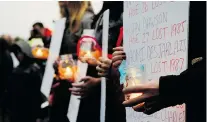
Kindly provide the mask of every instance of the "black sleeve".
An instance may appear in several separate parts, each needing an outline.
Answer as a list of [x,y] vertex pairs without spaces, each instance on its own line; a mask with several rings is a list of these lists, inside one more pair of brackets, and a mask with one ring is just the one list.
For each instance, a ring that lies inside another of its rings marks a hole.
[[202,94],[203,91],[202,90],[205,83],[205,77],[206,73],[205,66],[205,62],[204,60],[202,61],[197,63],[190,68],[181,73],[180,75],[176,76],[174,75],[161,77],[159,83],[159,88],[161,104],[162,104],[166,107],[173,106],[179,104],[186,103],[187,100],[192,99],[192,96],[197,95],[195,96]]

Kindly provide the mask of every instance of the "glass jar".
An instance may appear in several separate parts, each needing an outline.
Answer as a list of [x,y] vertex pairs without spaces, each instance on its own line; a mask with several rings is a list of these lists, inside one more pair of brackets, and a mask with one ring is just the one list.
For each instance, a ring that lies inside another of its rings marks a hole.
[[[139,83],[143,83],[144,77],[144,71],[143,67],[135,68],[137,67],[129,67],[131,68],[127,68],[125,80],[124,84],[124,88],[135,86],[141,84]],[[133,99],[134,98],[138,97],[142,95],[142,93],[132,93],[128,94],[125,94],[125,100]]]
[[72,55],[61,55],[58,60],[58,70],[59,78],[63,80],[68,80],[72,82],[76,81],[75,80],[75,78],[77,71],[77,67],[74,60],[73,59]]

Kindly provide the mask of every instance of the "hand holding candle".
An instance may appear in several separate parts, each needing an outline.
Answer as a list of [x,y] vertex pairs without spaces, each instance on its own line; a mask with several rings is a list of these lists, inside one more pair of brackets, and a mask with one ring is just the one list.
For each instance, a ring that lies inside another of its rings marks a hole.
[[89,95],[90,92],[92,92],[93,88],[99,84],[101,83],[101,79],[100,78],[96,78],[88,76],[87,76],[83,78],[82,78],[80,82],[74,83],[71,85],[74,87],[70,88],[69,89],[73,95],[85,97],[85,96]]
[[103,57],[99,58],[98,66],[96,68],[97,72],[98,70],[98,75],[102,77],[105,77],[108,73],[108,71],[111,65],[112,61],[113,60],[102,58]]
[[[142,95],[125,101],[122,103],[127,107],[131,107],[136,111],[141,112],[145,112],[143,113],[150,114],[154,112],[152,111],[157,111],[158,108],[155,106],[158,105],[157,99],[159,95],[159,83],[155,82],[148,82],[150,83],[135,85],[137,86],[131,86],[123,89],[124,94],[141,93],[142,93]],[[146,106],[146,103],[148,103],[148,106]]]

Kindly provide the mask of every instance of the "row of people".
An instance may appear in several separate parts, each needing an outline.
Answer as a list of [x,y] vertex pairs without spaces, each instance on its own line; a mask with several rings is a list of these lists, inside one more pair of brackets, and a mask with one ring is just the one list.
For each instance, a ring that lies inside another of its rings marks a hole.
[[[102,29],[103,12],[108,9],[110,10],[109,25],[109,45],[108,49],[109,55],[107,59],[102,58],[94,65],[89,65],[86,77],[82,78],[83,84],[76,84],[66,80],[61,80],[57,78],[54,78],[50,96],[50,104],[48,112],[49,114],[49,122],[69,122],[67,115],[71,94],[78,96],[81,96],[81,101],[78,115],[77,122],[83,122],[87,121],[96,122],[100,122],[100,115],[101,77],[107,77],[106,84],[106,122],[126,122],[126,115],[125,106],[132,107],[136,111],[151,114],[163,108],[183,103],[187,103],[187,121],[194,122],[198,120],[202,121],[204,112],[203,105],[204,105],[202,97],[199,97],[194,100],[192,96],[204,95],[202,89],[205,83],[205,56],[204,45],[205,34],[201,34],[205,30],[204,26],[198,26],[198,24],[204,24],[199,21],[205,21],[205,19],[198,15],[197,12],[202,13],[205,4],[192,2],[190,8],[190,29],[189,34],[190,38],[189,45],[189,60],[199,57],[193,66],[189,65],[189,68],[178,76],[169,76],[161,77],[159,82],[153,82],[145,84],[141,84],[137,86],[125,89],[122,91],[123,87],[120,83],[119,79],[120,75],[118,69],[122,62],[122,61],[127,59],[122,46],[123,38],[122,36],[123,32],[123,2],[117,1],[118,2],[104,1],[103,9],[95,16],[88,1],[61,1],[59,4],[62,17],[66,18],[66,27],[64,32],[60,51],[59,55],[72,54],[74,59],[78,57],[77,48],[78,40],[80,39],[84,29],[96,29],[95,37],[97,40],[98,45],[102,45]],[[18,41],[13,47],[14,52],[20,62],[20,65],[12,71],[11,75],[8,79],[7,98],[6,104],[8,104],[12,122],[34,122],[42,116],[40,106],[43,100],[40,89],[44,68],[32,55],[31,46],[23,41]],[[124,93],[135,93],[143,92],[142,96],[126,101],[124,101]],[[43,34],[42,25],[37,23],[34,27],[39,32]],[[49,48],[49,41],[44,41],[47,48]],[[201,40],[199,44],[194,41],[197,39]],[[195,88],[195,92],[191,92],[189,91]],[[186,87],[185,92],[183,92],[183,87]],[[203,18],[198,20],[197,18]],[[196,83],[193,81],[199,81]]]

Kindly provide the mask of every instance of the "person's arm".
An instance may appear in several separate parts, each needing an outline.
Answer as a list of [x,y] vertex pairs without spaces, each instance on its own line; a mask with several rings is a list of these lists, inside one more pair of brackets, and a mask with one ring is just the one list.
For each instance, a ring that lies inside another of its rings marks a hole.
[[160,78],[159,85],[160,100],[161,104],[165,107],[173,106],[179,104],[185,103],[187,100],[195,95],[199,95],[200,91],[202,87],[205,83],[205,74],[206,76],[205,69],[205,62],[204,60],[202,61],[197,63],[190,68],[186,70],[179,75],[175,76],[175,75],[168,76],[164,76]]

